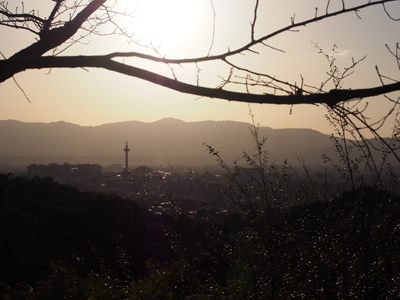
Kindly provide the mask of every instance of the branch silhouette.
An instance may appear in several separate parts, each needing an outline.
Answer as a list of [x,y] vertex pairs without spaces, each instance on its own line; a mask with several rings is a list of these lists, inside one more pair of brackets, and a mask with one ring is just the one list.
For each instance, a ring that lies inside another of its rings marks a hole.
[[[400,1],[398,0],[384,0],[366,3],[352,7],[345,7],[343,0],[341,9],[330,12],[329,0],[326,9],[325,14],[318,16],[317,9],[314,17],[297,23],[293,15],[289,25],[256,39],[255,32],[259,7],[259,0],[255,3],[253,18],[250,23],[250,41],[237,49],[216,55],[208,55],[201,57],[178,59],[169,59],[161,56],[157,49],[152,48],[159,57],[137,52],[115,52],[104,55],[70,56],[61,56],[64,50],[56,51],[58,47],[68,42],[73,44],[81,39],[73,37],[81,29],[86,30],[87,34],[96,34],[94,28],[108,20],[111,24],[115,25],[117,30],[122,30],[112,19],[111,7],[106,6],[109,0],[94,0],[86,4],[75,4],[71,7],[66,6],[66,1],[57,1],[47,19],[43,19],[36,16],[35,11],[28,13],[11,13],[4,1],[0,5],[0,25],[8,26],[14,24],[14,28],[30,27],[22,24],[32,22],[40,29],[38,34],[40,39],[6,59],[0,60],[0,83],[12,78],[15,74],[32,69],[55,68],[100,68],[137,78],[184,93],[205,97],[251,103],[292,105],[297,104],[324,104],[332,108],[339,103],[381,95],[400,90],[400,81],[380,86],[357,89],[342,89],[340,84],[336,84],[334,89],[325,91],[321,88],[315,88],[302,82],[301,87],[278,78],[267,73],[261,74],[233,63],[230,58],[245,54],[246,52],[257,53],[252,47],[259,45],[267,47],[266,41],[283,33],[296,30],[300,27],[340,15],[358,11],[370,7]],[[181,81],[173,74],[174,79],[128,64],[115,61],[116,58],[130,58],[132,57],[143,59],[168,65],[175,64],[179,65],[192,64],[198,68],[197,63],[215,61],[223,62],[231,68],[230,76],[217,88],[205,86],[191,84]],[[272,93],[249,93],[249,85],[255,85],[274,90]],[[244,85],[247,92],[239,92],[228,89],[227,84]],[[68,20],[64,21],[59,20],[68,9],[73,10]],[[234,71],[246,72],[246,76],[232,76]],[[91,31],[83,27],[87,22],[94,23]],[[102,9],[106,12],[103,18],[94,13]],[[53,50],[53,56],[43,56]],[[232,81],[234,77],[243,80],[239,82]],[[358,62],[353,61],[353,65],[347,69],[352,69]],[[129,37],[133,41],[126,31],[122,31],[124,35]],[[332,73],[329,80],[337,76]],[[340,82],[345,76],[336,79]],[[389,11],[385,6],[385,12]]]
[[0,60],[0,69],[4,69],[8,70],[12,73],[17,73],[29,69],[58,68],[101,68],[141,79],[184,93],[213,98],[242,102],[266,104],[314,104],[321,103],[332,106],[340,102],[363,98],[371,97],[395,91],[400,90],[400,82],[390,84],[371,88],[348,90],[333,89],[326,93],[304,94],[281,95],[265,94],[252,94],[230,91],[218,88],[211,88],[188,84],[150,71],[132,66],[112,60],[109,54],[104,56],[66,56],[60,57],[52,56],[48,56],[33,58],[6,60]]

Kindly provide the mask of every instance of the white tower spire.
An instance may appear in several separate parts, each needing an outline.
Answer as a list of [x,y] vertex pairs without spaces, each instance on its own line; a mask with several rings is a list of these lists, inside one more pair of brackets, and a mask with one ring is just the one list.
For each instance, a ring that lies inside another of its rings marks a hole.
[[128,148],[128,144],[126,140],[126,145],[125,149],[122,150],[125,151],[125,163],[124,172],[128,172],[129,171],[128,164],[128,152],[131,150]]

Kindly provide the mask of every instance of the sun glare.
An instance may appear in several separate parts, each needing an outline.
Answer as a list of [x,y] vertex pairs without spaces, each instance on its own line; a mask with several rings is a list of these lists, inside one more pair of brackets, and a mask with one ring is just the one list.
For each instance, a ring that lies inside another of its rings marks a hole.
[[164,46],[181,46],[193,33],[196,29],[199,23],[199,17],[197,12],[196,1],[180,0],[171,0],[167,1],[163,0],[140,0],[138,2],[137,9],[139,21],[137,24],[137,34],[145,41],[151,42],[155,47]]

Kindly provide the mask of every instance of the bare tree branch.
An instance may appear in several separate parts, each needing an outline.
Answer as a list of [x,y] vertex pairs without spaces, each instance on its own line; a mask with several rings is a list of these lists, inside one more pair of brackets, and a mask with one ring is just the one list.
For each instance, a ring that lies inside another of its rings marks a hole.
[[0,60],[0,69],[6,69],[12,71],[14,69],[21,71],[29,69],[56,68],[101,68],[138,78],[184,93],[208,97],[242,102],[272,104],[305,104],[324,103],[331,106],[344,101],[375,96],[395,91],[400,90],[400,82],[393,83],[388,85],[371,88],[348,90],[341,90],[335,89],[326,93],[303,95],[290,95],[250,94],[228,91],[221,89],[217,89],[197,86],[184,83],[152,72],[114,61],[107,56],[78,56],[62,57],[46,56],[44,57],[8,60]]
[[[158,56],[154,56],[136,52],[118,52],[100,56],[42,56],[49,51],[53,51],[53,55],[62,53],[66,49],[80,40],[72,38],[80,29],[84,30],[89,34],[108,34],[106,33],[97,33],[97,27],[106,23],[113,24],[116,31],[133,41],[131,34],[117,24],[113,19],[116,14],[125,15],[129,14],[113,12],[112,6],[105,7],[107,0],[94,0],[85,4],[81,1],[74,1],[73,6],[67,6],[64,0],[56,1],[47,21],[38,17],[33,12],[26,14],[11,13],[4,2],[0,2],[0,25],[29,28],[24,25],[18,25],[18,22],[30,22],[39,28],[40,40],[16,53],[8,59],[0,60],[0,83],[20,72],[31,69],[56,68],[101,68],[138,78],[181,92],[200,96],[244,102],[278,104],[325,104],[331,107],[343,102],[381,95],[391,92],[400,90],[400,81],[376,87],[357,89],[342,89],[343,79],[350,75],[355,66],[364,58],[357,61],[352,60],[352,65],[341,72],[335,65],[335,59],[324,54],[327,58],[330,65],[329,77],[318,89],[304,83],[302,78],[301,87],[266,73],[259,73],[231,62],[229,58],[249,52],[257,54],[258,50],[254,50],[255,45],[263,45],[276,50],[265,42],[285,32],[294,31],[303,26],[351,12],[357,12],[368,7],[383,5],[386,13],[388,12],[384,4],[400,0],[382,0],[373,2],[369,1],[363,4],[347,8],[343,0],[341,10],[330,12],[330,0],[328,0],[325,14],[318,16],[316,9],[314,17],[297,23],[293,15],[290,24],[259,38],[255,38],[255,30],[259,5],[259,0],[255,2],[253,18],[251,22],[250,42],[234,50],[216,55],[211,55],[212,43],[207,55],[202,57],[179,59],[167,59],[153,47],[149,45]],[[231,67],[228,78],[223,80],[222,84],[217,88],[199,86],[199,62],[220,61]],[[119,57],[134,57],[167,64],[172,73],[173,79],[123,63],[112,60]],[[174,72],[173,64],[193,64],[197,69],[197,86],[179,81]],[[248,93],[224,90],[225,86],[232,83],[242,85]],[[250,93],[250,86],[255,86],[273,89],[273,93],[264,93],[256,94]],[[328,81],[332,81],[335,88],[329,91],[322,90]],[[61,16],[70,10],[70,16],[68,20],[60,20]],[[399,63],[398,46],[395,51],[391,53]],[[211,1],[214,17],[214,24],[213,31],[215,31],[215,11]],[[237,76],[236,72],[244,72],[245,76]],[[63,49],[56,51],[61,45],[67,46]],[[233,82],[234,77],[243,82]],[[277,96],[276,91],[284,94]],[[92,16],[97,11],[102,13]],[[384,77],[380,75],[381,83]]]

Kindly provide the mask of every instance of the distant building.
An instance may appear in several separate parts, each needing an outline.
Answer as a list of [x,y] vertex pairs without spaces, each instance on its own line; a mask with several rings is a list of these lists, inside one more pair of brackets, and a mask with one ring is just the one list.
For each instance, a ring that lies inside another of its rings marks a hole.
[[140,176],[148,174],[153,172],[153,169],[149,167],[145,166],[140,166],[138,167],[133,170],[133,174],[136,175],[140,175]]
[[131,182],[119,181],[116,186],[117,192],[120,195],[130,195],[132,192],[132,184]]
[[99,176],[102,172],[102,167],[98,164],[71,164],[65,163],[61,165],[55,164],[57,163],[53,163],[48,165],[44,165],[38,164],[40,165],[32,164],[27,166],[28,176],[31,177],[35,176],[44,177],[50,177],[54,178],[62,176],[71,176],[82,178],[86,178],[95,177]]
[[111,170],[109,171],[115,171],[120,172],[122,169],[123,164],[122,166],[122,164],[118,164],[114,163],[115,164],[111,164],[109,169]]
[[71,164],[65,163],[61,165],[54,163],[47,165],[40,165],[32,164],[27,167],[28,177],[33,178],[31,177],[37,176],[42,178],[46,177],[50,177],[54,179],[54,181],[58,182],[62,184],[69,184],[73,185],[77,187],[81,190],[98,190],[97,184],[95,179],[98,179],[102,173],[102,166],[98,164]]
[[128,144],[126,140],[126,146],[123,150],[125,153],[125,160],[124,173],[127,174],[129,173],[128,155],[128,152],[131,150],[128,148]]

